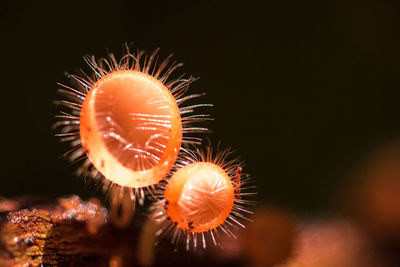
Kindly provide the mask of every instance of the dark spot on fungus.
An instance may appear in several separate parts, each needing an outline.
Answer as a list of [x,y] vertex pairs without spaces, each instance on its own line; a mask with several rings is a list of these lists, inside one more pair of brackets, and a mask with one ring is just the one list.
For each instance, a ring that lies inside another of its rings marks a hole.
[[168,209],[169,202],[167,199],[164,204],[164,209]]

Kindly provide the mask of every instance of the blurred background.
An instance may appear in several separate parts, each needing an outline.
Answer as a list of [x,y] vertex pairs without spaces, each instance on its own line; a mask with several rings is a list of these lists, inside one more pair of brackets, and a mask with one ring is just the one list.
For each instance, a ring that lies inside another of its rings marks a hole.
[[[161,57],[175,53],[175,59],[185,64],[181,71],[201,78],[190,87],[190,93],[206,92],[201,102],[215,104],[210,111],[215,121],[206,125],[214,131],[210,138],[214,143],[221,141],[222,147],[233,147],[246,163],[245,170],[256,180],[259,204],[294,218],[302,223],[317,218],[341,218],[357,223],[372,240],[392,240],[380,246],[395,259],[399,248],[400,214],[400,150],[400,33],[400,2],[395,0],[275,1],[101,1],[50,1],[4,1],[0,8],[1,40],[1,126],[0,195],[9,198],[24,195],[60,196],[78,193],[83,199],[103,195],[95,192],[95,187],[74,174],[75,168],[59,157],[69,147],[59,143],[51,128],[57,109],[52,102],[58,98],[56,82],[67,83],[65,73],[86,67],[81,56],[88,54],[105,57],[107,49],[121,55],[122,42],[134,42],[134,47],[151,51],[160,46]],[[384,217],[384,222],[371,219]]]

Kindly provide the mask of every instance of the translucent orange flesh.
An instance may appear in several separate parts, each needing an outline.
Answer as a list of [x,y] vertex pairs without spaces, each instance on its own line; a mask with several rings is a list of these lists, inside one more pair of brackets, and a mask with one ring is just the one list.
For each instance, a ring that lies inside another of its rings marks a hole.
[[182,134],[182,126],[180,114],[175,98],[163,84],[148,74],[132,70],[121,70],[108,74],[95,83],[88,93],[82,106],[80,121],[80,136],[88,157],[97,170],[104,175],[106,179],[119,185],[135,188],[143,187],[158,183],[169,171],[176,159],[181,146]]
[[213,163],[205,162],[196,162],[188,165],[180,169],[170,178],[164,195],[167,214],[172,222],[177,223],[178,227],[186,231],[193,232],[203,232],[217,227],[222,224],[229,215],[232,209],[234,202],[234,189],[230,178],[223,169]]

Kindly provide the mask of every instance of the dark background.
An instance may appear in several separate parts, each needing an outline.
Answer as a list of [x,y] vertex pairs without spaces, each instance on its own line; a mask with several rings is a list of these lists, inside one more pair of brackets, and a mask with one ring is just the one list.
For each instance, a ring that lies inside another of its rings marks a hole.
[[151,51],[160,46],[162,57],[174,53],[177,60],[186,63],[182,71],[202,78],[191,86],[190,92],[206,92],[203,102],[215,104],[211,112],[216,120],[208,125],[213,131],[212,140],[235,148],[246,162],[245,170],[255,178],[262,202],[304,213],[328,211],[337,191],[360,160],[373,149],[400,136],[400,39],[400,2],[385,0],[296,1],[292,0],[252,2],[247,1],[48,1],[5,1],[0,4],[1,47],[1,112],[1,125],[0,196],[11,197],[29,194],[59,196],[69,194],[78,194],[85,198],[95,195],[95,187],[74,176],[74,168],[59,157],[68,147],[59,143],[51,128],[57,109],[52,102],[58,98],[56,82],[67,82],[64,72],[86,67],[82,55],[93,54],[99,57],[106,55],[106,47],[119,54],[123,42],[133,42],[135,47]]

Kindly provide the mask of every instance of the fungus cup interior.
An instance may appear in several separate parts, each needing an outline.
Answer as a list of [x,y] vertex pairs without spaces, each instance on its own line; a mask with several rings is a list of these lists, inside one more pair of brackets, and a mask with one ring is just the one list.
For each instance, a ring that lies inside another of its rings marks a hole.
[[182,124],[179,110],[176,100],[168,88],[158,80],[147,74],[133,70],[119,70],[108,74],[96,82],[90,89],[83,103],[80,118],[80,135],[83,145],[88,157],[97,170],[112,182],[122,186],[137,188],[149,186],[157,183],[166,176],[176,159],[180,149],[182,138]]
[[207,162],[196,162],[188,165],[180,169],[169,179],[164,196],[167,213],[172,222],[177,223],[178,227],[184,230],[192,232],[202,232],[216,228],[224,222],[231,212],[234,202],[234,189],[230,178],[222,168],[213,163]]

